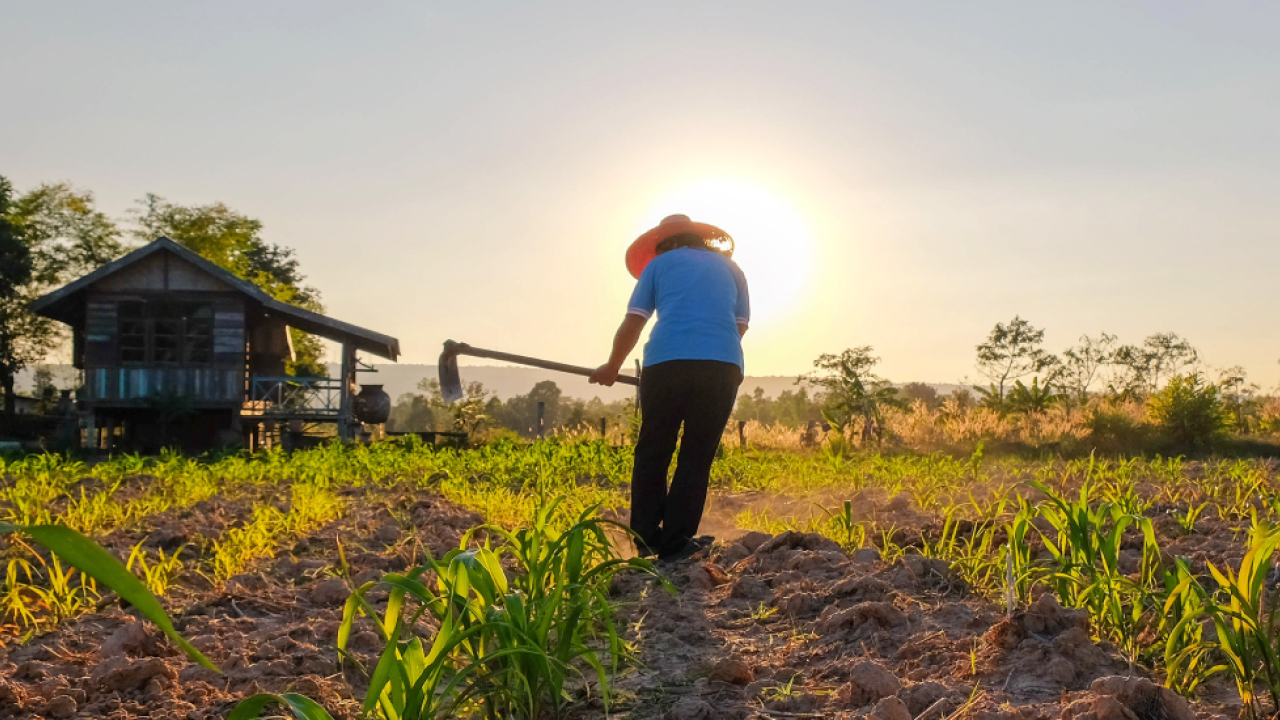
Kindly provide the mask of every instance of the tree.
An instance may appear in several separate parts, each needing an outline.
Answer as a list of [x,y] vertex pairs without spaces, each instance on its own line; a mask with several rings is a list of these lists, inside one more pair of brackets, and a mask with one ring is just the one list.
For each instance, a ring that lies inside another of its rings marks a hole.
[[1009,391],[1005,400],[1006,407],[1013,412],[1026,413],[1043,413],[1062,397],[1052,390],[1051,383],[1047,382],[1041,385],[1038,377],[1033,377],[1030,385],[1026,385],[1020,380],[1016,380],[1013,387]]
[[107,215],[96,209],[92,192],[77,189],[67,183],[42,184],[16,200],[11,211],[32,254],[33,268],[31,281],[41,294],[51,290],[122,256],[128,249],[117,226]]
[[775,409],[776,421],[784,426],[797,428],[807,426],[810,422],[823,420],[821,405],[814,398],[810,397],[808,390],[802,386],[795,391],[785,390],[779,393],[773,404]]
[[425,378],[418,383],[418,388],[424,392],[431,407],[436,411],[433,416],[437,419],[449,418],[451,431],[472,434],[476,432],[491,419],[488,412],[489,394],[481,382],[475,381],[463,383],[464,397],[451,404],[444,400],[439,380],[432,378]]
[[[27,311],[27,304],[41,295],[121,255],[125,250],[115,225],[106,215],[95,209],[93,195],[64,183],[42,185],[20,197],[12,200],[12,186],[2,180],[4,200],[1,210],[9,240],[0,242],[8,250],[3,250],[6,281],[1,283],[9,289],[0,294],[0,385],[4,386],[6,398],[5,412],[12,412],[13,378],[19,370],[45,358],[65,337],[58,323]],[[14,237],[25,247],[26,273],[22,273],[23,261],[13,253],[24,254],[11,244]]]
[[[796,391],[784,390],[773,398],[765,396],[763,389],[758,387],[750,395],[744,394],[739,397],[734,411],[733,418],[740,421],[756,421],[763,425],[779,424],[786,427],[797,428],[804,427],[810,423],[823,420],[822,407],[809,394],[808,389],[802,385]],[[801,377],[798,382],[808,382],[808,377]]]
[[[151,241],[160,236],[168,237],[239,277],[253,283],[275,299],[317,312],[323,312],[318,291],[306,285],[293,249],[266,242],[261,238],[262,222],[236,212],[221,203],[199,206],[184,206],[171,203],[153,194],[148,194],[139,203],[140,209],[133,211],[136,225],[132,235],[144,241]],[[287,368],[291,374],[303,376],[324,376],[327,371],[322,361],[323,347],[318,337],[290,328],[296,358]]]
[[512,429],[526,437],[537,437],[537,405],[541,402],[544,408],[544,429],[550,429],[559,425],[561,420],[561,406],[562,392],[554,381],[546,380],[536,383],[528,394],[515,396],[503,403],[500,409],[495,409],[495,419],[500,425]]
[[954,408],[957,411],[964,412],[972,409],[978,405],[970,389],[963,387],[956,388],[944,398],[944,407]]
[[743,394],[738,398],[732,418],[739,421],[755,421],[765,425],[771,425],[777,422],[777,416],[772,399],[765,396],[763,388],[757,386],[752,394]]
[[1117,337],[1103,332],[1096,339],[1085,335],[1080,337],[1080,344],[1062,352],[1062,362],[1056,369],[1054,380],[1063,390],[1066,397],[1082,403],[1087,400],[1089,391],[1100,370],[1113,361]]
[[831,424],[843,430],[860,417],[864,420],[862,434],[864,441],[874,438],[878,440],[882,438],[882,407],[898,405],[897,394],[889,382],[873,373],[873,369],[879,362],[879,358],[871,355],[871,345],[844,350],[840,355],[822,354],[814,362],[815,370],[800,379],[823,389],[823,414]]
[[1003,401],[1009,383],[1016,380],[1052,367],[1059,363],[1058,359],[1041,348],[1045,331],[1034,327],[1027,321],[1017,316],[1008,324],[997,323],[984,343],[977,345],[977,370],[991,381],[993,394],[998,401]]
[[1212,383],[1218,387],[1223,410],[1231,428],[1243,432],[1248,432],[1251,418],[1255,413],[1259,399],[1258,394],[1261,389],[1256,383],[1249,382],[1246,371],[1240,365],[1218,370],[1217,379]]
[[37,365],[34,370],[33,377],[33,388],[32,395],[38,400],[39,412],[48,415],[56,404],[58,395],[58,389],[54,383],[52,370],[46,365]]
[[0,380],[4,393],[4,413],[13,414],[15,409],[14,382],[15,374],[27,363],[22,346],[24,329],[21,319],[25,312],[25,298],[21,291],[31,278],[32,264],[29,250],[9,216],[12,192],[12,186],[6,178],[0,176]]
[[1154,334],[1146,338],[1141,346],[1126,345],[1116,349],[1112,361],[1123,369],[1124,374],[1121,380],[1125,390],[1147,396],[1159,389],[1161,380],[1176,374],[1197,362],[1199,358],[1198,351],[1187,341],[1173,332]]
[[1183,375],[1173,375],[1163,389],[1152,393],[1147,402],[1147,409],[1150,421],[1159,428],[1177,449],[1203,450],[1210,448],[1225,435],[1229,420],[1223,406],[1220,386],[1214,383],[1206,382],[1199,372]]
[[900,395],[908,402],[922,401],[927,408],[937,408],[941,403],[937,390],[928,384],[917,382],[911,382],[902,386],[899,390]]
[[392,409],[387,424],[387,431],[403,432],[430,431],[435,429],[437,409],[432,406],[428,398],[422,394],[410,393],[405,393],[398,398]]

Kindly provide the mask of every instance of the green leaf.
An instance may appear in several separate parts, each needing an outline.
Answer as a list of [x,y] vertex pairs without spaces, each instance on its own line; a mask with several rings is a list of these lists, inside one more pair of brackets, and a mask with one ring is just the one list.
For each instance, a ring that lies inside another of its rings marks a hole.
[[157,626],[195,662],[216,672],[221,672],[217,667],[176,631],[169,617],[156,597],[118,560],[92,541],[74,530],[61,525],[38,525],[20,526],[0,522],[0,534],[22,532],[83,573],[113,590],[118,596],[129,603]]
[[261,694],[253,696],[240,702],[227,717],[227,720],[253,720],[259,717],[266,706],[277,703],[288,706],[297,720],[333,720],[332,716],[318,704],[305,696],[292,693],[287,693],[283,695],[269,694]]

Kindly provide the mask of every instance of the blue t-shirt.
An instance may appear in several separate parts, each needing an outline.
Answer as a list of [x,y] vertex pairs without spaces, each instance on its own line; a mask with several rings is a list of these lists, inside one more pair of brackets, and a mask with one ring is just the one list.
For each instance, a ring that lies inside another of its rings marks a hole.
[[717,252],[690,248],[681,248],[660,254],[649,263],[641,275],[630,299],[628,313],[648,318],[656,311],[658,319],[644,350],[645,367],[672,360],[712,360],[735,364],[746,373],[738,326],[749,323],[750,314],[747,282],[740,268],[729,258]]

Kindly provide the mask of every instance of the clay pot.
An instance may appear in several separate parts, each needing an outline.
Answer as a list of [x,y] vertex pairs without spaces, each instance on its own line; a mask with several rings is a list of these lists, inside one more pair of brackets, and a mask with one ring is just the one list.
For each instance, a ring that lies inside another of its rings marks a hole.
[[371,385],[361,385],[361,391],[354,399],[354,409],[355,417],[362,423],[373,425],[383,424],[388,420],[391,409],[391,398],[383,389],[382,385]]

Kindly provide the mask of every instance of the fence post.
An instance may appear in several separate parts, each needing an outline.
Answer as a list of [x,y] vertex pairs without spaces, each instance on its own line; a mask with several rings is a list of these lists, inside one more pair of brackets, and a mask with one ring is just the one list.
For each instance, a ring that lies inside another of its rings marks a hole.
[[746,447],[746,421],[739,420],[738,423],[738,431],[741,449]]
[[600,417],[600,432],[602,439],[607,439],[607,417]]
[[544,435],[545,402],[539,401],[537,404],[537,419],[536,426],[537,438],[542,439]]

